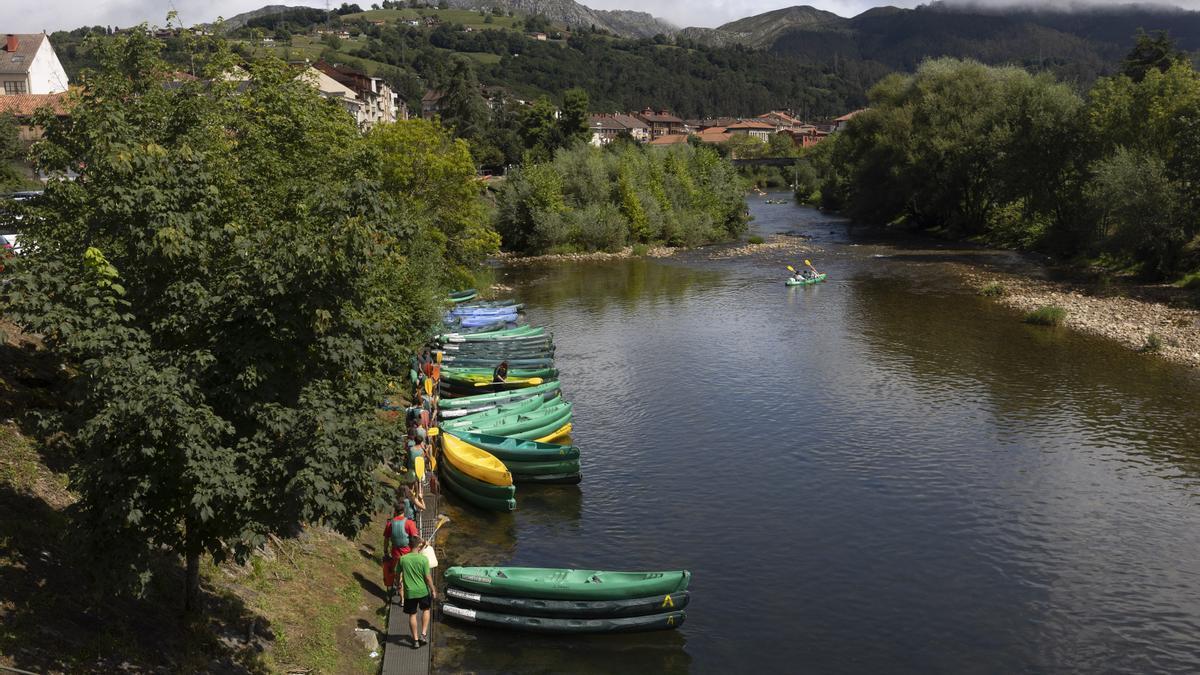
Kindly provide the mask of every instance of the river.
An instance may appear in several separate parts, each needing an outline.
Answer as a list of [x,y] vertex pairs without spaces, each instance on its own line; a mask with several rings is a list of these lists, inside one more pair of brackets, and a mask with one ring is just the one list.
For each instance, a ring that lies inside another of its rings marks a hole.
[[565,396],[575,403],[574,443],[581,448],[584,479],[579,487],[518,488],[518,512],[499,516],[451,507],[447,550],[455,563],[618,569],[691,569],[693,598],[684,627],[677,631],[624,636],[552,638],[443,624],[435,662],[441,672],[521,673],[800,672],[832,673],[1195,672],[1200,669],[1200,381],[1196,372],[1065,330],[1024,325],[1016,314],[963,288],[946,268],[954,260],[1009,267],[1025,264],[1013,254],[881,239],[816,210],[751,197],[752,233],[799,232],[824,250],[812,259],[830,278],[821,286],[786,288],[787,259],[772,254],[712,261],[704,250],[672,258],[501,269],[496,276],[526,303],[529,322],[553,330]]

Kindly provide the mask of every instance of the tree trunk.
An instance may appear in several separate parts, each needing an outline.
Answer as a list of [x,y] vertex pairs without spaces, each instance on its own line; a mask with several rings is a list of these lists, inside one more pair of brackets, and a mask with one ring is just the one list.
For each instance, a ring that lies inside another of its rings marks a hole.
[[201,603],[199,577],[200,549],[198,538],[193,533],[190,517],[185,522],[186,553],[185,596],[185,603],[184,608],[186,613],[195,614],[201,610]]

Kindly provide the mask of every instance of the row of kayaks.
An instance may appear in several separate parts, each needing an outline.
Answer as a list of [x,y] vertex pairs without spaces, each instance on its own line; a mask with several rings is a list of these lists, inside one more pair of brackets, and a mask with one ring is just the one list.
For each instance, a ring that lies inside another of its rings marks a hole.
[[[514,511],[518,484],[573,484],[581,481],[580,451],[568,441],[573,427],[573,405],[563,398],[555,364],[553,336],[543,327],[508,325],[492,330],[449,330],[435,337],[435,348],[440,355],[438,394],[440,449],[439,476],[453,494],[472,506],[495,511]],[[511,316],[522,306],[511,300],[461,303],[449,311],[457,317]],[[508,370],[502,381],[495,381],[496,368],[504,362]]]
[[682,625],[686,617],[684,609],[690,601],[690,571],[629,572],[519,567],[451,567],[444,572],[447,585],[443,615],[469,623],[509,629],[548,633],[609,633],[674,629]]

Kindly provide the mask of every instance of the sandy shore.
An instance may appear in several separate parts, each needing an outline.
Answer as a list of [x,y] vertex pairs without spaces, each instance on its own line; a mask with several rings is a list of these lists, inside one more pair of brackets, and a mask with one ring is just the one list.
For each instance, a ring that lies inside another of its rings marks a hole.
[[507,252],[501,253],[493,257],[494,261],[502,265],[523,266],[543,264],[547,263],[605,261],[638,257],[657,258],[667,258],[686,252],[703,252],[712,251],[705,256],[711,260],[738,258],[770,252],[810,253],[820,249],[809,244],[802,238],[783,235],[771,235],[763,243],[744,243],[733,246],[726,244],[709,245],[690,249],[683,247],[652,247],[641,256],[635,255],[633,247],[627,247],[615,252],[596,252],[565,254],[552,254],[528,256]]
[[1088,294],[1068,284],[961,266],[958,270],[969,284],[977,289],[998,283],[1005,291],[994,299],[1007,306],[1026,312],[1050,305],[1058,306],[1067,310],[1065,326],[1074,330],[1116,341],[1133,350],[1145,351],[1151,335],[1157,335],[1162,344],[1156,353],[1162,358],[1200,368],[1200,311],[1119,296],[1100,296]]

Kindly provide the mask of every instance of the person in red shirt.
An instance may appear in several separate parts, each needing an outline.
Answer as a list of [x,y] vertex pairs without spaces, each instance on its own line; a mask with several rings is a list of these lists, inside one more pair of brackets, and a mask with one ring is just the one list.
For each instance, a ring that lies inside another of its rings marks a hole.
[[419,536],[419,529],[413,519],[405,516],[403,501],[397,501],[393,509],[393,516],[388,521],[385,527],[383,549],[385,553],[382,564],[384,584],[389,591],[393,590],[396,581],[395,574],[396,563],[402,555],[407,554],[411,549],[411,542],[416,540]]

